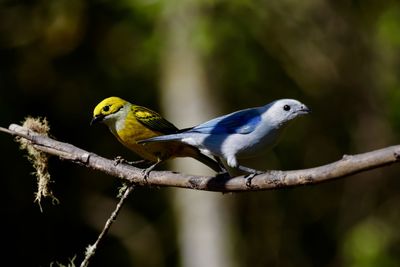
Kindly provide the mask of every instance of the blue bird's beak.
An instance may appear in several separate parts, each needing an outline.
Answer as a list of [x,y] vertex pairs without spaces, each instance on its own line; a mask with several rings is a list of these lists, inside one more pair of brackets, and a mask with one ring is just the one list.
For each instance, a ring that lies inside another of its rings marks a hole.
[[298,112],[300,114],[307,114],[311,113],[311,109],[304,105],[302,105]]

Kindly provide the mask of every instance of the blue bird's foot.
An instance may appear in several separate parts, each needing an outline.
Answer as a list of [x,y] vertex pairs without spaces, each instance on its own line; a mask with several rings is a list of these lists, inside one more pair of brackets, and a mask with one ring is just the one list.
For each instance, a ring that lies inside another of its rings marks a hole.
[[246,185],[247,187],[251,187],[252,186],[251,182],[252,180],[255,176],[260,174],[264,172],[260,171],[259,171],[255,169],[249,168],[244,166],[238,165],[236,168],[241,171],[248,173],[244,178],[246,179]]
[[246,185],[247,187],[251,187],[252,185],[251,183],[253,178],[257,175],[261,173],[251,173],[249,174],[244,177],[246,180]]

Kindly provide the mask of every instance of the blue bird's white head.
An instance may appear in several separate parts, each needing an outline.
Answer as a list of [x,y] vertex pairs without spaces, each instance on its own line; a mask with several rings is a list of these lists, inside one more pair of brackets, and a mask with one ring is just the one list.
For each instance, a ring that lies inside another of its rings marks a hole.
[[280,127],[286,124],[297,117],[310,113],[311,111],[307,106],[297,100],[293,99],[281,99],[273,102],[265,106],[265,110],[262,115],[263,119],[269,122],[269,123]]

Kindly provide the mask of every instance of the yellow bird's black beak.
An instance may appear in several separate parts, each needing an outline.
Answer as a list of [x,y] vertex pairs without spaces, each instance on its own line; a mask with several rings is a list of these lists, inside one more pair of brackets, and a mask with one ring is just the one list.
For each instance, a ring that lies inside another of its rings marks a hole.
[[102,121],[104,117],[103,115],[98,115],[94,116],[90,123],[91,126],[94,124]]

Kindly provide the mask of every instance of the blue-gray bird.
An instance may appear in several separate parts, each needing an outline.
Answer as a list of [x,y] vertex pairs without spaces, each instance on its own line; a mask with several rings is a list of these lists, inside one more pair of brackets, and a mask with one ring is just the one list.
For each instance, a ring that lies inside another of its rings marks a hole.
[[296,100],[292,99],[280,99],[263,106],[241,110],[213,119],[192,128],[184,129],[178,133],[159,136],[139,141],[140,143],[176,141],[185,143],[198,148],[203,152],[224,160],[228,166],[250,174],[253,176],[262,172],[240,165],[238,159],[252,158],[276,144],[287,125],[294,119],[302,115],[308,114],[310,110],[307,106]]

